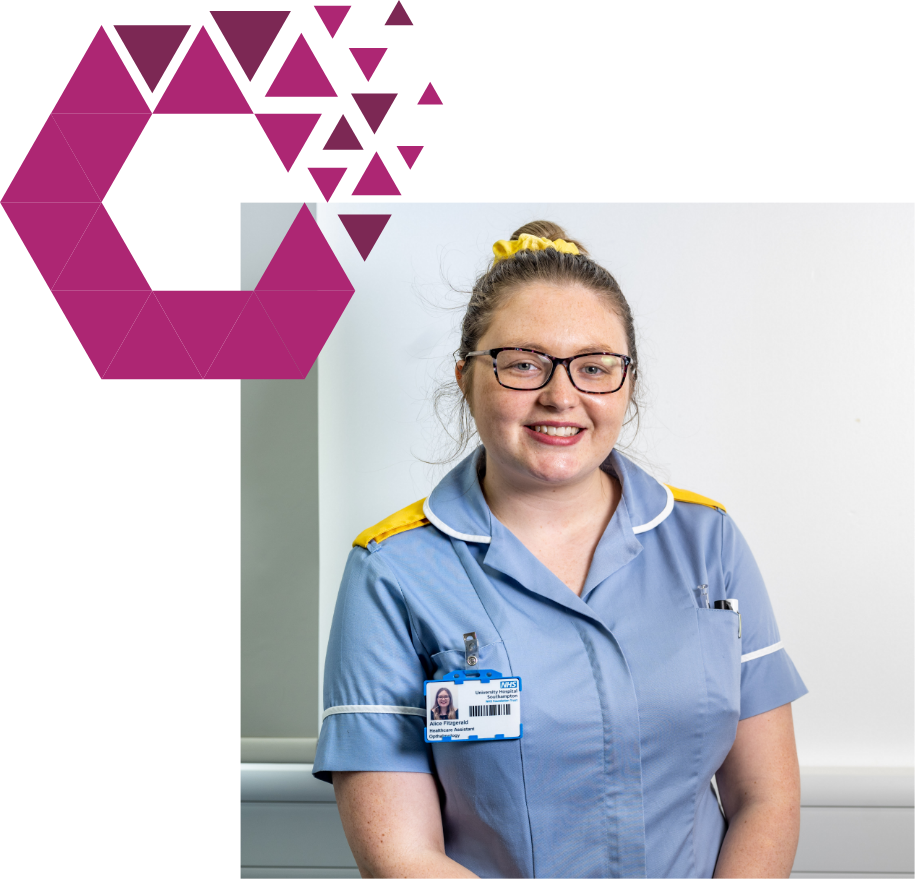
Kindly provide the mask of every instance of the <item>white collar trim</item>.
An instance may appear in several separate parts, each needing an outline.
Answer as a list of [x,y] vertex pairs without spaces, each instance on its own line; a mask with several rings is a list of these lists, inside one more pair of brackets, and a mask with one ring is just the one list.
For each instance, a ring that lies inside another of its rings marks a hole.
[[667,497],[666,505],[660,514],[646,524],[637,526],[633,526],[633,533],[638,534],[646,532],[656,527],[670,515],[674,507],[674,497],[669,487],[666,484],[660,483],[665,490]]
[[[444,533],[461,540],[486,544],[491,543],[491,536],[467,534],[456,530],[447,525],[432,511],[427,496],[423,505],[423,512],[426,518],[437,528]],[[644,524],[631,527],[634,534],[640,534],[652,530],[667,518],[673,510],[675,501],[670,488],[665,484],[659,483],[664,488],[666,495],[666,503],[663,509],[655,518]]]
[[426,518],[441,531],[453,537],[466,541],[487,544],[491,543],[491,536],[466,534],[452,529],[443,522],[433,513],[429,504],[429,498],[427,497],[423,505],[423,512]]

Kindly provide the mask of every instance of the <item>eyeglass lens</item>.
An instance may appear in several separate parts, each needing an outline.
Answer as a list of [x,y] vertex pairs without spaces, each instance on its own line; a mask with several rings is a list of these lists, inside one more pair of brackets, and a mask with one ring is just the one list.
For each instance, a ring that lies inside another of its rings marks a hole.
[[[532,352],[505,350],[496,355],[496,369],[499,382],[510,388],[522,390],[532,390],[543,386],[549,377],[553,365],[549,359]],[[614,392],[621,386],[624,376],[622,360],[618,357],[606,354],[590,354],[577,357],[570,363],[573,384],[580,390],[588,392]]]

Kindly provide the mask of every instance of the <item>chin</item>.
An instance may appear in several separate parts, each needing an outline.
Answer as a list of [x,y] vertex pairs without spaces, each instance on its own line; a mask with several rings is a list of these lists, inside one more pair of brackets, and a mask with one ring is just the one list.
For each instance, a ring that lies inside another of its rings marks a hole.
[[574,480],[582,476],[588,468],[579,460],[568,457],[561,459],[556,454],[551,458],[530,461],[526,469],[533,477],[546,481],[560,483]]

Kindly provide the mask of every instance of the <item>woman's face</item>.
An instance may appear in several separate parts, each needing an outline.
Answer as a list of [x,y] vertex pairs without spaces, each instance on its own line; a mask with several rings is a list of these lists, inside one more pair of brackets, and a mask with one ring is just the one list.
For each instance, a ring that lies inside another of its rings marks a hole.
[[438,694],[437,699],[437,703],[440,709],[448,709],[450,705],[451,701],[449,691],[443,690]]
[[[487,455],[487,476],[493,466],[502,481],[522,489],[576,483],[592,478],[619,438],[629,400],[629,376],[620,390],[611,394],[591,394],[580,392],[572,385],[565,369],[557,366],[549,383],[539,390],[521,391],[502,387],[495,378],[490,357],[472,357],[467,363],[473,374],[468,401]],[[623,323],[598,293],[576,285],[555,285],[537,282],[517,288],[495,315],[489,329],[478,342],[478,351],[504,346],[530,348],[562,358],[595,351],[629,354]],[[579,428],[573,437],[558,440],[534,429],[537,425]]]

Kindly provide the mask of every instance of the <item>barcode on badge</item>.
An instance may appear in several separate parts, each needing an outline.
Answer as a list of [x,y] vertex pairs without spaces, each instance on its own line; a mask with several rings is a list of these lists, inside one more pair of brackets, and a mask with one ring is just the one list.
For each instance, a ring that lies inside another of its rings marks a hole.
[[500,715],[511,715],[511,704],[490,704],[488,705],[469,705],[469,717],[478,717]]

